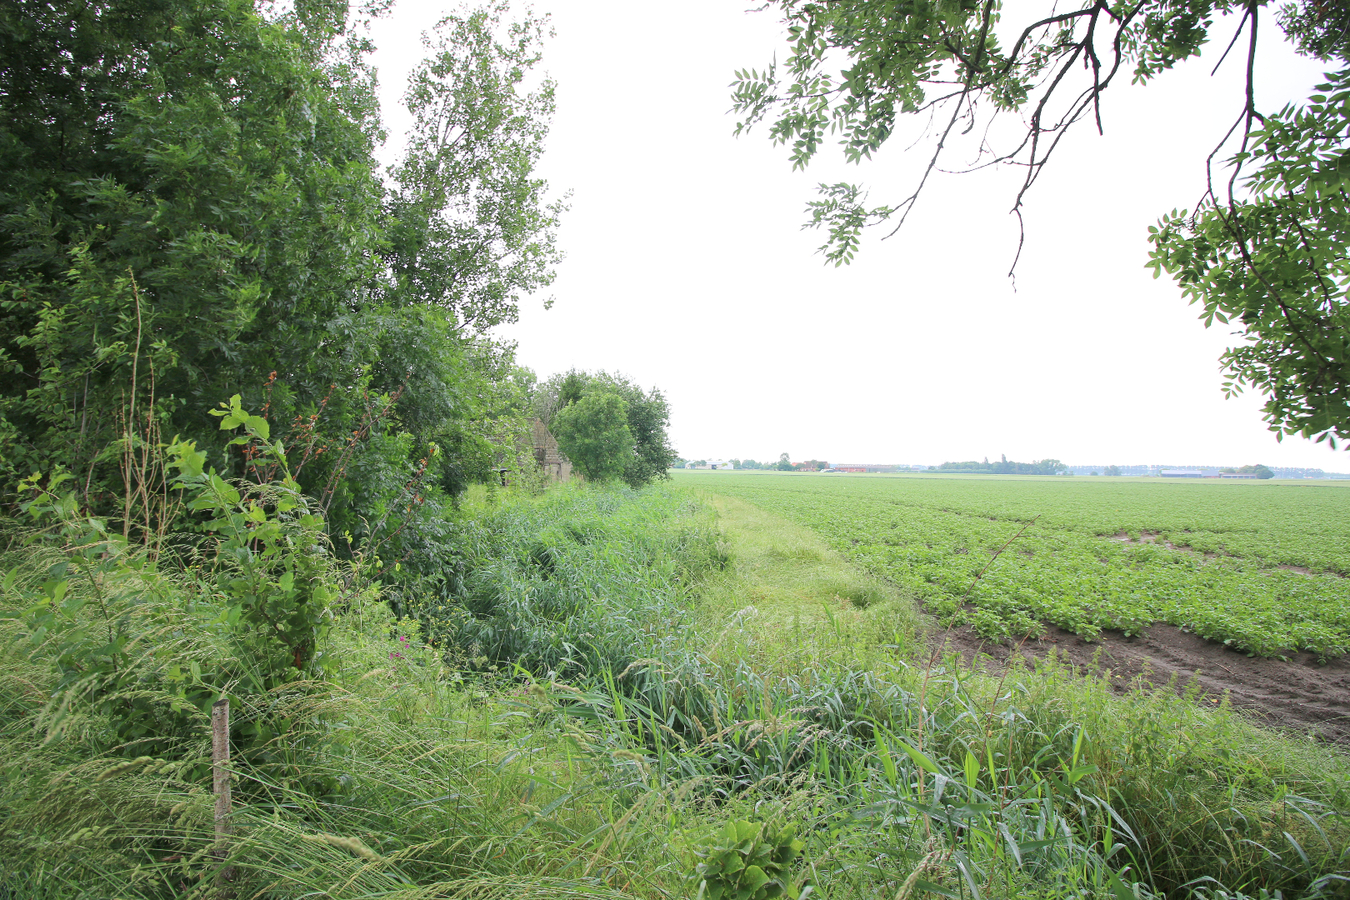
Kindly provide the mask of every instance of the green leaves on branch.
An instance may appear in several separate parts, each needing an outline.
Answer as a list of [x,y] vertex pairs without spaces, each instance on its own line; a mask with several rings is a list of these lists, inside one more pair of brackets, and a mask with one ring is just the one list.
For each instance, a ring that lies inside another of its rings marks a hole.
[[[265,442],[270,437],[270,425],[264,417],[251,415],[242,409],[240,395],[236,394],[228,401],[221,404],[224,409],[211,410],[210,414],[221,418],[219,428],[225,432],[246,425],[247,435],[236,437],[229,442],[230,445],[247,445],[254,437]],[[278,452],[285,452],[280,447]]]
[[896,210],[891,206],[882,206],[869,209],[863,204],[866,198],[858,186],[845,183],[827,185],[822,183],[817,190],[823,199],[808,202],[807,209],[812,217],[802,228],[827,228],[828,240],[822,251],[838,267],[852,262],[860,244],[862,231],[867,226],[884,221]]
[[[1222,17],[1253,39],[1264,4],[1227,0],[1143,0],[1135,5],[1084,0],[1064,8],[1046,4],[1016,22],[1002,21],[1012,4],[938,0],[891,4],[868,0],[772,0],[784,18],[792,51],[785,63],[737,72],[732,87],[738,134],[766,122],[771,141],[789,146],[793,168],[804,168],[832,135],[849,163],[873,157],[909,115],[929,142],[927,162],[912,193],[896,204],[868,208],[863,190],[851,184],[821,184],[806,225],[828,232],[820,251],[838,266],[855,258],[863,229],[898,215],[901,226],[928,182],[965,134],[976,135],[965,171],[1003,163],[1023,166],[1026,174],[1012,206],[1016,212],[1066,130],[1087,117],[1102,128],[1102,97],[1119,72],[1130,71],[1139,84],[1199,53]],[[1239,326],[1242,340],[1222,356],[1229,395],[1252,386],[1266,393],[1265,418],[1277,434],[1343,441],[1350,433],[1350,319],[1346,298],[1350,217],[1346,187],[1350,172],[1350,77],[1345,70],[1330,75],[1305,107],[1264,117],[1251,105],[1255,42],[1249,40],[1246,93],[1233,98],[1246,134],[1231,171],[1250,173],[1243,194],[1210,201],[1193,215],[1174,211],[1151,234],[1154,274],[1167,271],[1202,309],[1204,322]],[[1345,63],[1347,13],[1335,3],[1291,2],[1275,18],[1302,52]],[[1007,147],[993,147],[989,125],[996,116],[1010,111],[1024,117]]]
[[191,444],[177,446],[174,485],[191,493],[188,509],[203,516],[197,528],[216,537],[216,583],[226,601],[222,619],[230,626],[251,629],[274,648],[272,672],[303,678],[316,662],[326,668],[318,648],[332,621],[331,603],[337,596],[322,516],[314,513],[289,471],[283,446],[268,444],[267,420],[244,411],[237,395],[213,413],[221,418],[221,430],[243,429],[243,434],[232,439],[230,445],[243,445],[250,456],[266,454],[279,469],[282,477],[270,483],[243,482],[236,487],[212,471],[202,472],[202,457]]
[[1252,133],[1249,149],[1234,159],[1248,167],[1247,194],[1228,203],[1210,203],[1193,214],[1173,211],[1150,231],[1150,265],[1156,277],[1166,270],[1192,302],[1200,305],[1206,328],[1217,322],[1240,327],[1244,340],[1221,356],[1230,396],[1249,386],[1266,393],[1265,418],[1277,435],[1295,435],[1334,442],[1350,437],[1350,305],[1347,300],[1350,236],[1350,70],[1331,74],[1304,109],[1286,108]]
[[[790,51],[786,62],[736,72],[731,88],[737,135],[765,123],[772,142],[787,146],[793,169],[804,168],[832,138],[848,163],[871,159],[910,119],[929,145],[922,152],[929,158],[913,192],[897,204],[864,208],[861,188],[848,184],[819,185],[820,199],[809,204],[807,227],[824,228],[829,235],[819,251],[837,265],[852,261],[863,229],[899,214],[902,223],[946,153],[962,155],[961,171],[1007,162],[1027,168],[1015,209],[1053,151],[1063,130],[1086,117],[1100,120],[1100,97],[1120,71],[1133,69],[1135,82],[1143,82],[1199,51],[1217,14],[1242,6],[1234,0],[1146,0],[1137,4],[1086,1],[1066,9],[1047,2],[1038,9],[1016,8],[1021,20],[1005,23],[1005,4],[994,0],[922,0],[900,4],[861,0],[772,0],[785,22]],[[1004,113],[1019,113],[1024,124],[1003,149],[991,145],[989,122]],[[976,135],[966,154],[954,149],[964,135]]]

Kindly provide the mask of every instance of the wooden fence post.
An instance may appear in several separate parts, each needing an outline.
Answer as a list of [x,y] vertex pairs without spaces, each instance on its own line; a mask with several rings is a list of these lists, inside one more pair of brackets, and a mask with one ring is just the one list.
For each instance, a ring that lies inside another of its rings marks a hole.
[[[223,862],[228,856],[228,846],[231,829],[231,793],[229,764],[230,758],[229,731],[229,698],[223,698],[213,704],[211,718],[212,730],[213,789],[215,796],[214,822],[216,843],[214,854],[219,862]],[[218,896],[223,900],[229,896],[227,885],[232,876],[231,867],[222,867],[216,877]]]

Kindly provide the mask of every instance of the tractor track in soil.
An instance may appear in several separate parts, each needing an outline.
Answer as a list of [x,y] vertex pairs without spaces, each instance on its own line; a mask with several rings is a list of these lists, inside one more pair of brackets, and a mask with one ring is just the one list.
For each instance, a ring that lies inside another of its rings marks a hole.
[[967,662],[1000,668],[1017,655],[1032,663],[1052,652],[1082,672],[1111,670],[1113,691],[1127,693],[1141,679],[1159,688],[1172,684],[1180,692],[1196,681],[1202,700],[1212,702],[1227,695],[1232,706],[1266,726],[1308,734],[1350,748],[1350,659],[1340,658],[1320,662],[1316,654],[1305,652],[1282,659],[1251,657],[1170,625],[1156,623],[1134,638],[1106,631],[1090,643],[1072,632],[1047,624],[1044,637],[1013,644],[987,641],[965,625],[934,633],[935,645],[958,652]]

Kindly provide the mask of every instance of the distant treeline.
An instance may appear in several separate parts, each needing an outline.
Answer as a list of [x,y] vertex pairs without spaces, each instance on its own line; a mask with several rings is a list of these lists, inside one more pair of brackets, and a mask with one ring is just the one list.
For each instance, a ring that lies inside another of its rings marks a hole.
[[1068,467],[1057,459],[1045,459],[1028,463],[1011,461],[1004,456],[999,461],[991,463],[987,458],[982,461],[945,462],[938,466],[929,468],[933,470],[950,473],[989,474],[1042,475],[1058,475],[1067,471]]

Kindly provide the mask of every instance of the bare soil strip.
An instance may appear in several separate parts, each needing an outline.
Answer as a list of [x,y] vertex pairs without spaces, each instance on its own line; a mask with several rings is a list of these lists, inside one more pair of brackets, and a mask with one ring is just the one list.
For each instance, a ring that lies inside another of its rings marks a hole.
[[989,642],[965,626],[935,633],[934,640],[953,649],[974,665],[983,655],[986,663],[1001,666],[1017,654],[1030,661],[1046,656],[1052,650],[1075,667],[1085,671],[1110,670],[1115,691],[1123,693],[1139,678],[1159,687],[1173,684],[1180,692],[1196,681],[1202,702],[1216,702],[1226,695],[1234,708],[1269,726],[1313,735],[1343,745],[1350,745],[1350,659],[1340,658],[1321,663],[1315,654],[1303,652],[1286,660],[1250,657],[1167,624],[1158,623],[1134,638],[1105,632],[1092,643],[1064,629],[1049,625],[1043,639],[1029,639],[1016,646]]

